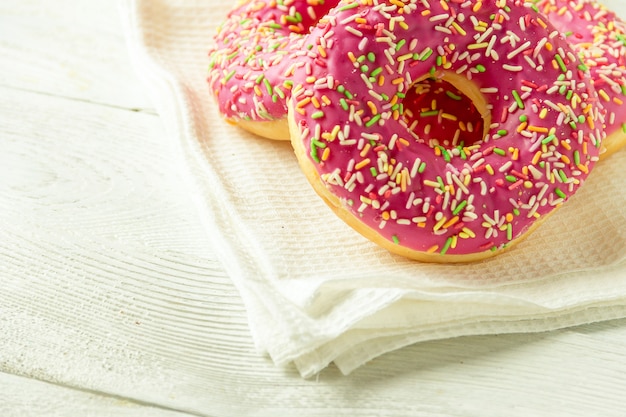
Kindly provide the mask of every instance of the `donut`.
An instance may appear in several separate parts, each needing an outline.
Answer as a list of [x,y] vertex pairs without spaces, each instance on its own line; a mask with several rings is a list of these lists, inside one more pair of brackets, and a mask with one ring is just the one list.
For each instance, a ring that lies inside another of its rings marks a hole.
[[589,68],[592,82],[606,111],[604,119],[606,138],[603,143],[607,151],[600,156],[604,158],[626,144],[626,108],[623,104],[626,98],[626,24],[613,12],[595,1],[585,0],[534,0],[536,7],[547,16],[556,29],[562,31],[576,52],[580,53],[583,61]]
[[[602,110],[585,65],[560,32],[531,4],[516,0],[479,1],[465,0],[343,0],[313,27],[302,51],[296,54],[297,69],[288,106],[291,138],[298,162],[314,189],[342,220],[372,241],[394,253],[423,262],[472,262],[506,251],[560,207],[579,189],[596,164],[605,135],[601,121]],[[457,88],[472,101],[483,121],[479,140],[465,144],[424,141],[410,126],[408,93],[423,80],[442,80]]]
[[241,3],[228,13],[226,20],[220,25],[208,53],[210,59],[208,81],[210,90],[215,97],[220,111],[226,120],[262,137],[289,140],[289,134],[286,119],[287,110],[286,101],[292,84],[289,79],[291,54],[301,48],[302,41],[312,25],[329,10],[334,2],[321,0],[249,0]]

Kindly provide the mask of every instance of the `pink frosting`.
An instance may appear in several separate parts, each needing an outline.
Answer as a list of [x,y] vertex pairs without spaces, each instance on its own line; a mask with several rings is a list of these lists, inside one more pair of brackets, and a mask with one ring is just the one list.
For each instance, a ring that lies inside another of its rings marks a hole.
[[252,0],[246,2],[229,12],[226,20],[220,27],[209,52],[210,61],[208,83],[217,100],[220,111],[228,118],[261,121],[281,118],[286,116],[286,100],[292,85],[286,77],[290,71],[289,66],[293,52],[300,50],[303,37],[321,16],[325,15],[334,2],[321,0],[294,0],[274,1]]
[[626,131],[626,108],[623,104],[626,93],[626,24],[611,11],[595,1],[583,0],[535,0],[539,10],[545,13],[547,17],[556,28],[564,33],[576,52],[580,53],[585,64],[589,67],[593,84],[607,113],[605,119],[607,136],[618,130]]
[[[338,197],[348,211],[389,241],[417,251],[447,254],[467,254],[504,248],[539,219],[563,204],[581,186],[596,162],[604,134],[596,95],[584,66],[561,34],[543,16],[520,1],[421,0],[401,1],[341,1],[312,31],[303,52],[298,54],[293,92],[294,116],[305,149],[310,149],[310,160],[329,190]],[[493,116],[487,133],[479,142],[467,143],[442,139],[438,145],[419,136],[420,129],[411,130],[411,103],[405,100],[415,80],[427,75],[438,79],[446,72],[454,72],[471,80],[485,98]]]

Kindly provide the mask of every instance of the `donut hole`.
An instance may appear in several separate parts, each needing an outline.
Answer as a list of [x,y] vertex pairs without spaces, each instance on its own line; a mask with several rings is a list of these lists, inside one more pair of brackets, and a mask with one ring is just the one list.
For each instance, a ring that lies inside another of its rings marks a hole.
[[404,122],[416,141],[426,144],[432,148],[441,147],[448,149],[473,145],[481,142],[485,135],[490,122],[485,119],[489,116],[481,93],[458,87],[458,80],[445,76],[441,78],[424,78],[412,84],[403,101],[404,108],[403,117]]

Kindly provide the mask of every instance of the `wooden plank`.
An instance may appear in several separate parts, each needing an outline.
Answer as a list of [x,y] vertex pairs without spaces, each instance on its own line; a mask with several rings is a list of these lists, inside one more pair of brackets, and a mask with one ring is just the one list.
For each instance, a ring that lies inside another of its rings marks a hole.
[[108,417],[112,416],[121,417],[141,416],[150,417],[190,417],[190,414],[144,405],[121,398],[105,396],[97,393],[82,391],[31,379],[8,374],[0,372],[0,414],[4,417],[51,417],[55,416]]
[[[264,364],[267,360],[254,354],[240,297],[212,255],[195,212],[177,174],[175,160],[161,134],[160,121],[156,116],[2,88],[0,131],[0,168],[0,279],[3,284],[0,300],[0,371],[163,404],[192,406],[205,390],[195,386],[189,398],[186,370],[202,369],[204,377],[211,376],[212,399],[222,397],[222,380],[230,374],[239,379],[238,364],[228,362],[243,356]],[[70,124],[63,122],[68,114],[73,116]]]
[[128,59],[119,13],[115,2],[85,2],[70,0],[47,2],[39,0],[26,0],[18,2],[3,2],[0,7],[0,85],[24,90],[135,109],[154,109],[147,98],[143,87],[134,73]]

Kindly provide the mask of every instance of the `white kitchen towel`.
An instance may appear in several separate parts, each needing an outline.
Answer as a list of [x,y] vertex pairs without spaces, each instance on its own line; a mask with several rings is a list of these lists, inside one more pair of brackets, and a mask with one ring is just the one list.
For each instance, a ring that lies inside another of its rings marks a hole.
[[[206,85],[208,62],[207,51],[211,36],[231,5],[217,0],[122,0],[122,9],[131,56],[139,76],[144,80],[165,125],[163,140],[170,141],[181,157],[179,162],[218,256],[240,292],[248,314],[251,333],[260,351],[268,354],[277,365],[295,364],[304,378],[315,374],[332,362],[346,374],[378,355],[416,342],[464,335],[541,331],[626,316],[626,149],[601,162],[581,191],[528,238],[508,252],[493,259],[470,265],[436,265],[413,262],[390,254],[367,241],[338,219],[314,192],[302,174],[289,143],[263,140],[225,123],[217,112]],[[614,1],[613,6],[626,16],[626,8]]]

